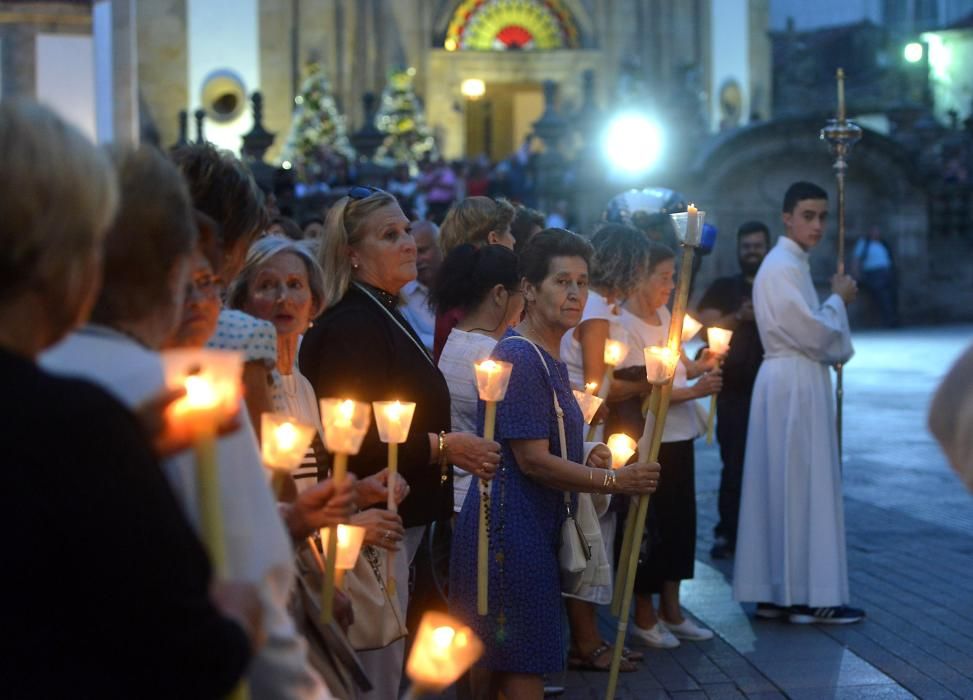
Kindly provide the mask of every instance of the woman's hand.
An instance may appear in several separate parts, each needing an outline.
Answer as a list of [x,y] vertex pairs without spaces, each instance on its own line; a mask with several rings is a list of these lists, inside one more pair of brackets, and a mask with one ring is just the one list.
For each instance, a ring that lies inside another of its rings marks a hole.
[[300,494],[293,504],[280,504],[281,512],[288,530],[295,541],[301,540],[312,534],[322,527],[333,527],[340,523],[347,523],[357,507],[357,482],[354,475],[348,474],[340,486],[336,486],[333,479],[328,479],[319,483]]
[[645,495],[654,493],[657,487],[661,472],[660,464],[654,462],[650,463],[641,462],[628,465],[615,470],[615,491],[631,495]]
[[703,397],[719,393],[722,388],[722,369],[716,368],[702,375],[698,381],[693,386],[694,391],[698,397]]
[[381,547],[391,551],[398,551],[400,542],[404,539],[405,532],[400,515],[387,510],[374,508],[354,514],[351,519],[351,524],[366,528],[364,544]]
[[[135,409],[135,414],[152,443],[156,456],[161,459],[171,457],[192,447],[194,437],[182,424],[171,421],[168,417],[169,406],[187,393],[182,387],[177,389],[164,389],[158,394],[146,400]],[[239,413],[237,412],[222,421],[218,427],[218,435],[222,436],[236,431],[240,428]]]
[[[388,503],[388,482],[389,472],[387,467],[381,471],[358,481],[358,508],[366,508],[376,504],[384,505]],[[395,492],[395,503],[400,504],[408,494],[410,489],[409,485],[401,474],[397,474]]]
[[600,469],[606,469],[611,467],[611,461],[612,457],[610,449],[605,444],[599,444],[592,448],[586,463],[587,466]]
[[493,479],[500,461],[500,444],[494,441],[488,441],[472,433],[452,432],[446,436],[446,457],[448,462],[463,469],[481,479],[488,480]]

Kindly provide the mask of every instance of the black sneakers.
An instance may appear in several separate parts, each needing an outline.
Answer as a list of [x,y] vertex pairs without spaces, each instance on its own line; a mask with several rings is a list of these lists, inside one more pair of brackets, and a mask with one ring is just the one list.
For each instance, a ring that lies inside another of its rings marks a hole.
[[861,621],[865,616],[865,611],[847,606],[811,608],[807,606],[792,606],[788,612],[788,620],[793,624],[849,624]]
[[801,605],[785,607],[770,603],[757,603],[755,617],[769,620],[786,618],[791,624],[849,624],[861,621],[866,616],[863,610],[846,606],[812,608]]
[[755,616],[762,619],[779,619],[787,615],[789,610],[788,608],[769,603],[757,603]]

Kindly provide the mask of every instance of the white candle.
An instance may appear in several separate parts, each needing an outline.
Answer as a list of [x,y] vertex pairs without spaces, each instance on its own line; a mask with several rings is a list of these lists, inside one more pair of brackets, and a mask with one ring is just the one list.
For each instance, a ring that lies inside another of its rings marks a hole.
[[673,377],[680,358],[680,353],[672,350],[668,347],[650,346],[644,349],[644,355],[646,367],[646,373],[648,382],[654,385],[663,385],[670,381]]
[[480,400],[491,402],[502,401],[507,390],[513,365],[507,362],[488,359],[474,364],[475,376]]
[[731,340],[733,335],[733,331],[716,327],[710,327],[707,331],[708,342],[710,351],[719,356],[724,356],[728,353]]

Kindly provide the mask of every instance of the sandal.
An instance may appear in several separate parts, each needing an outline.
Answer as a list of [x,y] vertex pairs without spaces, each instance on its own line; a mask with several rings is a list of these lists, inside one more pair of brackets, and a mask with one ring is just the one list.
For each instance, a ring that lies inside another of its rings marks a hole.
[[[571,670],[594,671],[605,672],[610,671],[612,646],[608,644],[602,644],[585,657],[570,654],[568,658],[568,666]],[[623,656],[619,667],[619,671],[625,673],[637,671],[638,667],[633,661]],[[599,658],[603,660],[599,664]]]
[[[635,662],[643,661],[644,657],[644,653],[642,651],[632,650],[627,647],[623,647],[622,655],[623,659]],[[577,649],[572,646],[569,650],[568,660],[569,664],[573,661],[580,661]],[[612,646],[609,642],[602,640],[601,644],[610,648]]]

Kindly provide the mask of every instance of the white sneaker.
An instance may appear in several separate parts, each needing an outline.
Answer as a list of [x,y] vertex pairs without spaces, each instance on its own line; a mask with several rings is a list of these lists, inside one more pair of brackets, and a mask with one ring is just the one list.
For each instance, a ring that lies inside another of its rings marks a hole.
[[654,626],[648,629],[644,629],[633,623],[630,629],[632,636],[640,643],[650,647],[662,649],[672,649],[680,646],[680,642],[667,628],[663,623],[657,622]]
[[673,636],[679,639],[694,641],[706,641],[714,638],[714,633],[709,629],[699,626],[687,617],[682,623],[677,624],[659,620],[661,624],[670,631]]

